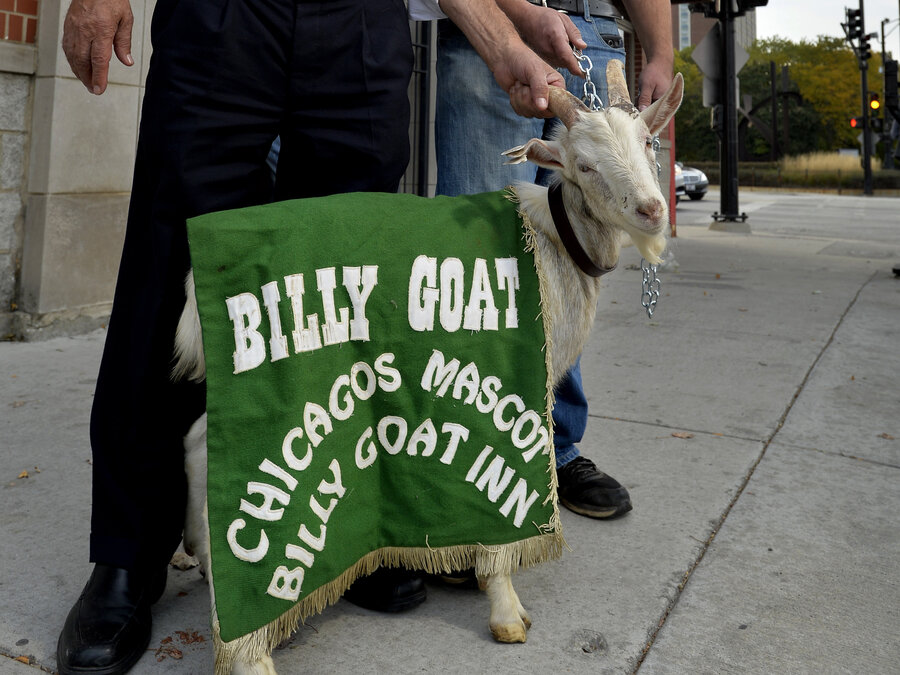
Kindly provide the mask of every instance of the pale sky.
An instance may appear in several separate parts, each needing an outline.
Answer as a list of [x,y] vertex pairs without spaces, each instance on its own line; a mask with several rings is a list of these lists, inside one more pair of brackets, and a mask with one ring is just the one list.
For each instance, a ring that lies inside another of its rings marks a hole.
[[[769,0],[767,6],[757,8],[757,38],[769,38],[777,35],[797,42],[804,38],[814,42],[818,35],[825,35],[844,38],[844,34],[840,24],[845,20],[845,7],[858,8],[860,0]],[[881,21],[886,18],[892,22],[885,25],[886,49],[892,52],[895,58],[900,54],[900,31],[897,27],[900,10],[900,0],[864,0],[865,32],[879,34],[871,43],[873,51],[880,51]]]

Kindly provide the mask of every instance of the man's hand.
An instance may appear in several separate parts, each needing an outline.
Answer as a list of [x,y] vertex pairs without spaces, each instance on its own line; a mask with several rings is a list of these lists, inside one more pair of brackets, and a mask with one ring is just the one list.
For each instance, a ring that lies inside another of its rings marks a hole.
[[510,102],[514,110],[520,115],[528,117],[553,117],[547,110],[550,84],[562,85],[564,79],[523,42],[512,22],[493,0],[442,0],[441,8],[465,34],[472,45],[490,69],[499,85],[510,95]]
[[109,64],[114,50],[118,59],[128,67],[134,64],[131,52],[131,42],[133,18],[129,0],[73,0],[65,17],[62,46],[74,74],[93,94],[100,95],[107,89]]
[[568,16],[550,8],[543,7],[519,0],[498,0],[498,4],[511,20],[525,42],[548,63],[554,67],[567,69],[574,75],[583,77],[583,72],[578,61],[573,55],[572,46],[581,49],[588,47],[579,31]]
[[625,5],[647,57],[647,62],[644,66],[639,81],[640,91],[637,106],[639,110],[643,110],[665,93],[673,79],[673,68],[674,54],[672,40],[671,14],[669,0],[624,0]]
[[554,86],[565,88],[565,80],[560,73],[545,62],[525,45],[506,51],[506,59],[501,61],[493,69],[495,80],[509,94],[511,106],[516,113],[525,117],[537,117],[544,118],[553,117],[553,113],[548,111],[549,87]]
[[673,81],[673,71],[671,62],[662,63],[658,60],[648,62],[642,69],[639,79],[639,95],[637,103],[637,108],[642,111],[666,92]]

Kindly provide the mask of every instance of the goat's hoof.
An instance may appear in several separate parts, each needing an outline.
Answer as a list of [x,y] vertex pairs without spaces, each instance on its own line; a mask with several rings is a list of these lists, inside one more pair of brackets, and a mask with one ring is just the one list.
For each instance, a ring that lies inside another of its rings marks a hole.
[[503,643],[525,643],[527,638],[527,626],[522,620],[521,622],[501,625],[491,625],[490,629],[495,641]]
[[200,563],[198,559],[194,557],[192,553],[188,553],[177,551],[173,555],[170,561],[170,565],[182,571],[188,570],[198,566]]
[[526,629],[530,629],[532,625],[532,622],[528,613],[523,610],[521,614],[521,618],[526,628]]

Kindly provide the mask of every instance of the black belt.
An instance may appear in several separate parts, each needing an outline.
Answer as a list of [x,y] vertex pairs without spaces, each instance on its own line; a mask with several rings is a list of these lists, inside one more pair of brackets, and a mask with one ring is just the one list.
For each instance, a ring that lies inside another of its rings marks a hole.
[[[532,4],[546,6],[553,9],[577,15],[584,15],[584,0],[527,0]],[[623,15],[612,3],[605,0],[587,0],[588,4],[589,16],[619,18]]]

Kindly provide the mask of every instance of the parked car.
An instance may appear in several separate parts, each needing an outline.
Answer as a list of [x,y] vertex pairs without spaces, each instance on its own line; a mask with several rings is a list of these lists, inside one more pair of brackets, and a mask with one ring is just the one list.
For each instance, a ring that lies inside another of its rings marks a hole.
[[704,172],[694,168],[686,167],[680,162],[675,162],[675,178],[676,200],[683,196],[687,196],[692,200],[701,200],[707,191],[709,182],[707,177]]
[[674,167],[675,196],[676,202],[686,195],[683,171],[683,165],[679,162],[675,162]]

